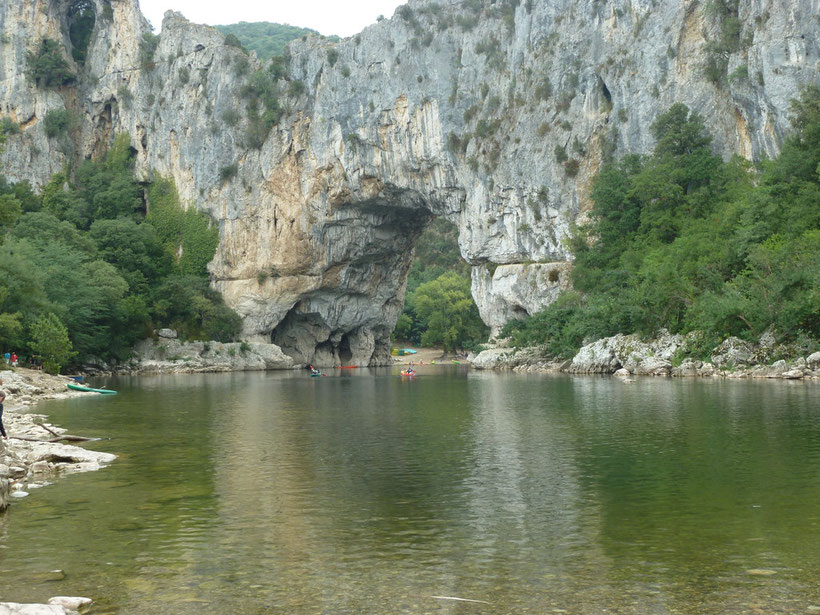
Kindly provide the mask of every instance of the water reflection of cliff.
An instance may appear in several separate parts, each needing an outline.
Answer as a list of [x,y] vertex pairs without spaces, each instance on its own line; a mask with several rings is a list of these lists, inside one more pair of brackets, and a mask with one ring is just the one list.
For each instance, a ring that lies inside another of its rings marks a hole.
[[[451,604],[436,605],[428,596],[445,594],[489,601],[481,613],[541,612],[545,609],[568,608],[590,613],[615,604],[637,614],[687,608],[722,609],[741,598],[739,588],[763,600],[763,592],[810,592],[798,577],[766,582],[755,588],[742,583],[746,570],[817,562],[791,534],[772,532],[789,514],[772,482],[759,483],[766,470],[780,485],[806,470],[794,454],[818,455],[808,449],[817,419],[792,407],[808,402],[788,389],[764,393],[754,386],[650,380],[624,385],[608,379],[531,378],[487,373],[454,374],[410,383],[391,377],[288,378],[247,387],[237,393],[231,408],[214,414],[214,428],[222,434],[214,454],[221,526],[216,547],[227,566],[236,565],[239,582],[261,601],[302,612],[378,612],[377,604],[390,604],[395,611],[461,612]],[[780,421],[805,421],[807,431],[793,431]],[[788,506],[796,505],[800,490],[787,495]],[[792,542],[786,548],[790,563],[780,553],[782,539]],[[811,519],[808,503],[798,504]]]
[[[54,419],[81,433],[114,437],[97,445],[121,456],[102,472],[72,476],[23,500],[0,523],[0,595],[40,601],[55,593],[90,594],[107,610],[185,615],[206,607],[216,612],[351,613],[546,613],[559,609],[575,613],[747,613],[757,604],[769,612],[800,612],[820,602],[818,532],[820,414],[816,410],[816,384],[652,380],[623,383],[609,378],[575,378],[468,372],[456,368],[426,373],[412,383],[380,370],[313,379],[302,373],[209,375],[150,378],[120,382],[121,395],[92,408],[85,400],[53,402],[65,412]],[[60,567],[67,577],[56,582],[35,575]],[[488,601],[468,604],[430,598],[443,595]]]

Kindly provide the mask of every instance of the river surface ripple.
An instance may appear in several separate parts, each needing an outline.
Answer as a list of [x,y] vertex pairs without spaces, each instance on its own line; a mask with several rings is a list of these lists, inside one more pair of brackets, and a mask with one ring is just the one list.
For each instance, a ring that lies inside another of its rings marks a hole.
[[48,401],[35,408],[72,432],[107,438],[90,446],[119,455],[118,461],[100,472],[68,476],[16,503],[0,520],[0,600],[43,601],[54,594],[87,595],[98,601],[92,613],[148,614],[231,613],[268,614],[513,614],[820,613],[820,385],[814,383],[647,379],[624,383],[615,379],[478,372],[455,366],[422,368],[418,379],[401,379],[395,370],[345,370],[314,379],[303,372],[186,375],[112,379],[101,383],[121,391],[118,396]]

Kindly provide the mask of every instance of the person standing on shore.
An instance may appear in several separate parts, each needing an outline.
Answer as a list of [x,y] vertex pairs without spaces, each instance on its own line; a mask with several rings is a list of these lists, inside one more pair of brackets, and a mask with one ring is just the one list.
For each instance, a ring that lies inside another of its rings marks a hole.
[[[3,403],[5,399],[5,392],[0,388],[0,435],[2,435],[3,439],[8,439],[3,424],[2,420],[3,412]],[[4,383],[0,380],[0,386]]]

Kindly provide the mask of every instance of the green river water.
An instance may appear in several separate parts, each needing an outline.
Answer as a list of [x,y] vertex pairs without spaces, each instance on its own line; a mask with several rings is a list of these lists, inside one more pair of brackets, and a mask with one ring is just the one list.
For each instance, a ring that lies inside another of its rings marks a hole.
[[[608,378],[521,375],[472,371],[455,366],[424,369],[416,380],[401,379],[395,370],[346,370],[315,379],[302,372],[189,375],[112,379],[101,383],[121,391],[116,397],[93,396],[45,402],[34,408],[73,433],[107,438],[88,447],[117,454],[119,459],[102,471],[67,476],[17,502],[0,519],[0,600],[41,602],[54,595],[84,595],[97,600],[92,613],[149,614],[381,614],[820,613],[820,384],[807,382],[640,379],[631,384]],[[54,569],[66,572],[63,580],[49,580]]]

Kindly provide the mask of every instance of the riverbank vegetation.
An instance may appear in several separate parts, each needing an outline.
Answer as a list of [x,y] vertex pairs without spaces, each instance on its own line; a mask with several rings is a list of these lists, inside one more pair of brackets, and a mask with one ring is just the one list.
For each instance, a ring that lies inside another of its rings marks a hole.
[[808,87],[793,105],[793,134],[786,139],[779,157],[755,165],[736,156],[725,163],[710,150],[711,140],[701,118],[681,104],[674,105],[650,126],[657,143],[649,156],[629,155],[602,168],[592,187],[592,221],[575,232],[572,246],[576,259],[573,274],[574,290],[564,292],[555,303],[527,320],[510,322],[501,333],[519,346],[545,345],[549,352],[560,357],[571,357],[584,342],[620,333],[636,332],[650,337],[663,327],[674,333],[703,332],[693,353],[705,356],[728,335],[752,341],[767,331],[806,350],[816,349],[820,332],[820,87]]
[[487,329],[480,317],[470,290],[470,267],[461,257],[457,242],[457,227],[443,218],[436,218],[425,230],[417,242],[415,257],[410,270],[404,309],[398,320],[394,334],[398,339],[417,345],[442,347],[446,350],[470,349],[487,339]]
[[0,176],[0,225],[3,234],[0,249],[0,349],[13,351],[22,356],[38,356],[51,372],[71,363],[127,358],[135,341],[148,337],[155,328],[172,327],[184,338],[233,341],[241,328],[240,317],[222,303],[221,295],[209,288],[206,266],[216,252],[217,234],[205,214],[181,207],[173,182],[160,178],[145,185],[134,178],[133,154],[127,135],[119,135],[106,155],[55,175],[38,196],[26,182],[11,184]]

